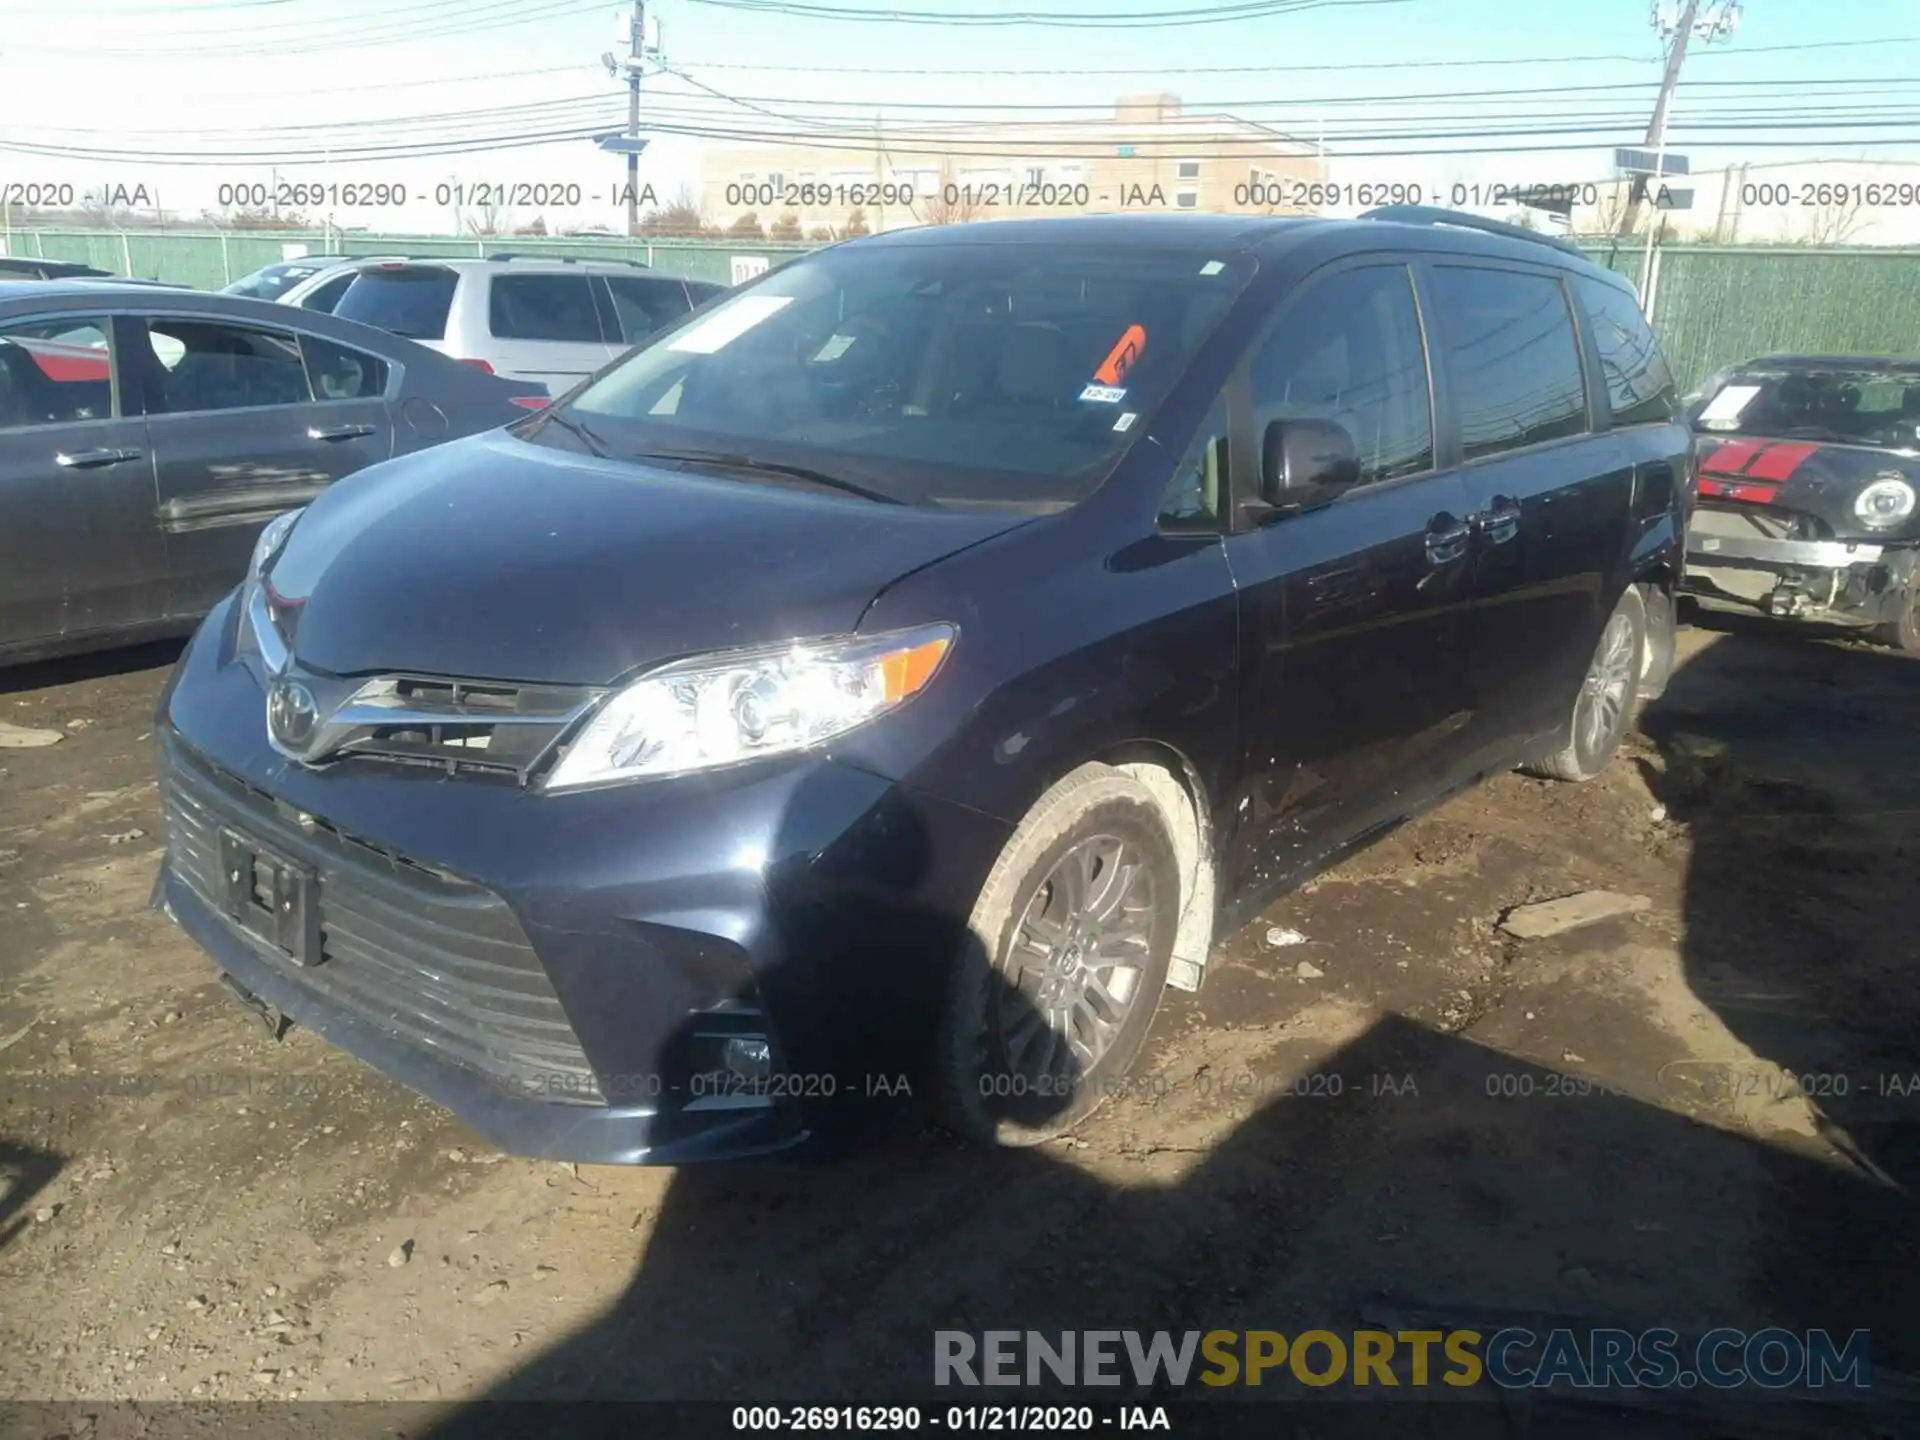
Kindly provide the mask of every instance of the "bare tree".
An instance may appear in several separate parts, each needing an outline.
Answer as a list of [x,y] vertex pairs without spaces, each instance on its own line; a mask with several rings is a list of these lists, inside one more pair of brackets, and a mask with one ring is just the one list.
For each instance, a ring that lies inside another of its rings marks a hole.
[[1813,246],[1836,246],[1846,244],[1866,226],[1868,218],[1859,199],[1829,201],[1811,211],[1801,243]]
[[477,207],[464,218],[470,232],[477,236],[492,236],[510,232],[511,226],[510,214],[504,206],[495,200]]
[[956,187],[943,185],[941,190],[918,202],[920,220],[926,225],[946,225],[972,222],[978,215],[978,207],[968,187]]

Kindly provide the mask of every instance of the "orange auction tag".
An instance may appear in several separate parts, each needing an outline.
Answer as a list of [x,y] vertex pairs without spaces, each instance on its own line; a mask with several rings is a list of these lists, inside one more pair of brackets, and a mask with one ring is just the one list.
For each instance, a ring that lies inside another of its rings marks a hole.
[[1119,385],[1128,371],[1144,351],[1147,338],[1145,328],[1138,324],[1131,324],[1095,373],[1094,379],[1100,383],[1111,386]]

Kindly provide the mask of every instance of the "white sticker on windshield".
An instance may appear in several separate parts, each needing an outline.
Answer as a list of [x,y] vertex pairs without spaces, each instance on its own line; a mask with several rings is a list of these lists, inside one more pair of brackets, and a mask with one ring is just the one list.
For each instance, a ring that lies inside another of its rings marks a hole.
[[1213,260],[1206,263],[1200,270],[1201,276],[1212,276],[1221,273],[1225,267],[1222,261]]
[[1090,384],[1084,388],[1079,397],[1081,401],[1108,404],[1118,404],[1123,400],[1126,393],[1126,389]]
[[822,363],[834,361],[842,357],[856,342],[857,336],[834,333],[813,357],[814,362]]
[[792,302],[793,297],[744,294],[670,341],[667,348],[674,351],[701,354],[715,353],[753,327],[759,325]]
[[1138,417],[1136,412],[1126,412],[1119,416],[1112,428],[1113,432],[1124,432],[1130,429]]
[[1749,402],[1760,392],[1761,385],[1729,385],[1718,392],[1710,403],[1700,412],[1699,423],[1707,428],[1731,430],[1737,428],[1739,417]]

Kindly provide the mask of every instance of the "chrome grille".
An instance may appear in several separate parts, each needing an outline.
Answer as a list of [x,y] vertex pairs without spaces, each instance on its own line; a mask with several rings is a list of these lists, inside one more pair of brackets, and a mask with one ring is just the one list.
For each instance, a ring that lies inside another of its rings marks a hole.
[[347,836],[325,822],[299,823],[266,793],[200,761],[172,743],[163,794],[168,833],[168,865],[216,913],[224,913],[219,837],[223,827],[271,845],[311,868],[318,877],[322,962],[303,968],[268,945],[250,942],[290,979],[357,1017],[427,1052],[480,1074],[514,1094],[601,1104],[602,1092],[550,980],[508,905],[485,888]]
[[590,708],[601,692],[585,687],[518,685],[398,674],[365,682],[326,720],[315,743],[315,763],[355,757],[432,766],[454,774],[469,772],[509,777],[523,784],[574,722]]

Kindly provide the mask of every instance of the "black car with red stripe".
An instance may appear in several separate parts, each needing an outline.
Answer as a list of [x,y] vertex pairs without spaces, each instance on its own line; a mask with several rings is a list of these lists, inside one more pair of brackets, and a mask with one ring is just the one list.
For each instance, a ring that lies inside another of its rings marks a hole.
[[1920,361],[1846,356],[1770,356],[1719,372],[1687,402],[1697,444],[1697,502],[1689,529],[1685,591],[1707,607],[1758,610],[1774,617],[1870,629],[1882,640],[1920,654],[1920,576],[1915,573],[1920,537]]

